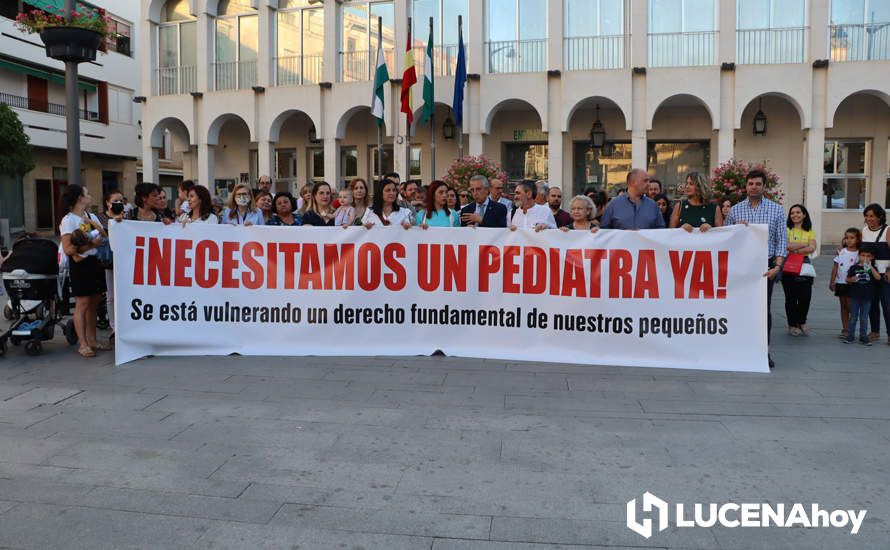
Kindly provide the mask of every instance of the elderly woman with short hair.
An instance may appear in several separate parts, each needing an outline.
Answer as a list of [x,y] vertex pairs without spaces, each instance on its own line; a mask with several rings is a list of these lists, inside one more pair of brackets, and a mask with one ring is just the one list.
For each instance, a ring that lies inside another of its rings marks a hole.
[[572,223],[566,226],[561,227],[560,230],[566,232],[570,230],[588,230],[595,234],[599,229],[598,225],[594,222],[594,218],[596,211],[596,207],[593,201],[587,195],[577,195],[570,200],[570,214],[572,219]]

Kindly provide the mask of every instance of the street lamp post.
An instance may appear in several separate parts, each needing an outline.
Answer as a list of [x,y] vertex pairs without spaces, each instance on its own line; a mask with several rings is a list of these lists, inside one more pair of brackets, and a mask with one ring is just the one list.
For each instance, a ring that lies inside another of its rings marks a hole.
[[[67,160],[68,171],[67,176],[68,184],[81,184],[81,162],[79,125],[78,88],[77,84],[78,76],[78,61],[65,60],[65,78],[66,100]],[[74,0],[65,0],[64,5],[66,22],[70,22],[75,4]]]

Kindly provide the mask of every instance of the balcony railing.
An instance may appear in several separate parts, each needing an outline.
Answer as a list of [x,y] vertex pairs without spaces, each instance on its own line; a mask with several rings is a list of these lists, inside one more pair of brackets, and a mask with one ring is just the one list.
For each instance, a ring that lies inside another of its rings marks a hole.
[[805,56],[806,28],[799,27],[797,28],[758,29],[741,29],[736,31],[737,63],[742,64],[773,64],[800,63],[804,62]]
[[175,66],[173,67],[162,67],[158,69],[156,74],[157,80],[157,95],[164,95],[187,94],[197,89],[197,83],[196,81],[197,71],[195,66]]
[[218,91],[241,89],[247,89],[256,85],[257,79],[257,64],[255,60],[246,61],[218,62],[212,64],[214,75],[214,89]]
[[513,73],[542,72],[546,70],[547,52],[547,39],[542,39],[528,40],[494,41],[486,43],[487,72],[492,73]]
[[[341,82],[352,82],[373,80],[377,50],[370,50],[340,52],[340,58]],[[384,60],[391,78],[398,78],[402,75],[395,76],[394,69],[394,50],[391,48],[383,48]]]
[[627,35],[611,35],[609,36],[589,36],[564,38],[564,59],[565,69],[571,71],[579,70],[608,69],[622,68],[626,66]]
[[316,84],[322,80],[323,76],[323,55],[314,55],[312,56],[287,56],[275,58],[276,70],[276,86],[291,86],[307,84]]
[[716,31],[704,31],[700,32],[668,33],[655,33],[649,34],[649,67],[701,66],[712,65],[716,64]]
[[831,61],[838,62],[851,61],[890,60],[890,22],[883,23],[836,25],[830,26],[830,35]]
[[[22,109],[62,116],[66,116],[67,112],[67,107],[63,105],[5,93],[0,93],[0,103],[8,105],[9,107]],[[99,112],[79,109],[79,118],[84,120],[96,122],[101,122],[101,116]]]
[[[458,44],[446,44],[448,45],[437,46],[433,48],[433,70],[435,76],[452,76],[455,74],[458,52]],[[416,65],[418,72],[418,79],[422,78],[426,54],[426,47],[416,47],[413,52]],[[467,48],[465,43],[465,50]]]

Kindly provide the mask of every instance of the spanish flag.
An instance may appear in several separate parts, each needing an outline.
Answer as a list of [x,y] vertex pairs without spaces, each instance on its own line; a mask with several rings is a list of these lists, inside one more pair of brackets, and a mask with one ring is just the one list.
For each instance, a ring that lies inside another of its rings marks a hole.
[[411,30],[411,26],[409,23],[405,60],[404,71],[401,84],[401,112],[406,114],[409,128],[409,133],[413,120],[413,106],[412,87],[417,81],[416,71],[412,45]]

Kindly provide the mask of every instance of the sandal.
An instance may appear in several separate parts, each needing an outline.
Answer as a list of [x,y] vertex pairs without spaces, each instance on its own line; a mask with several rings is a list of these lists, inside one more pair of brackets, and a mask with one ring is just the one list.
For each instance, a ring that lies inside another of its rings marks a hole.
[[113,350],[113,346],[109,344],[96,343],[95,345],[89,346],[95,351],[109,351]]
[[78,352],[82,357],[87,358],[91,358],[96,356],[96,355],[95,351],[91,348],[87,346],[78,349]]

